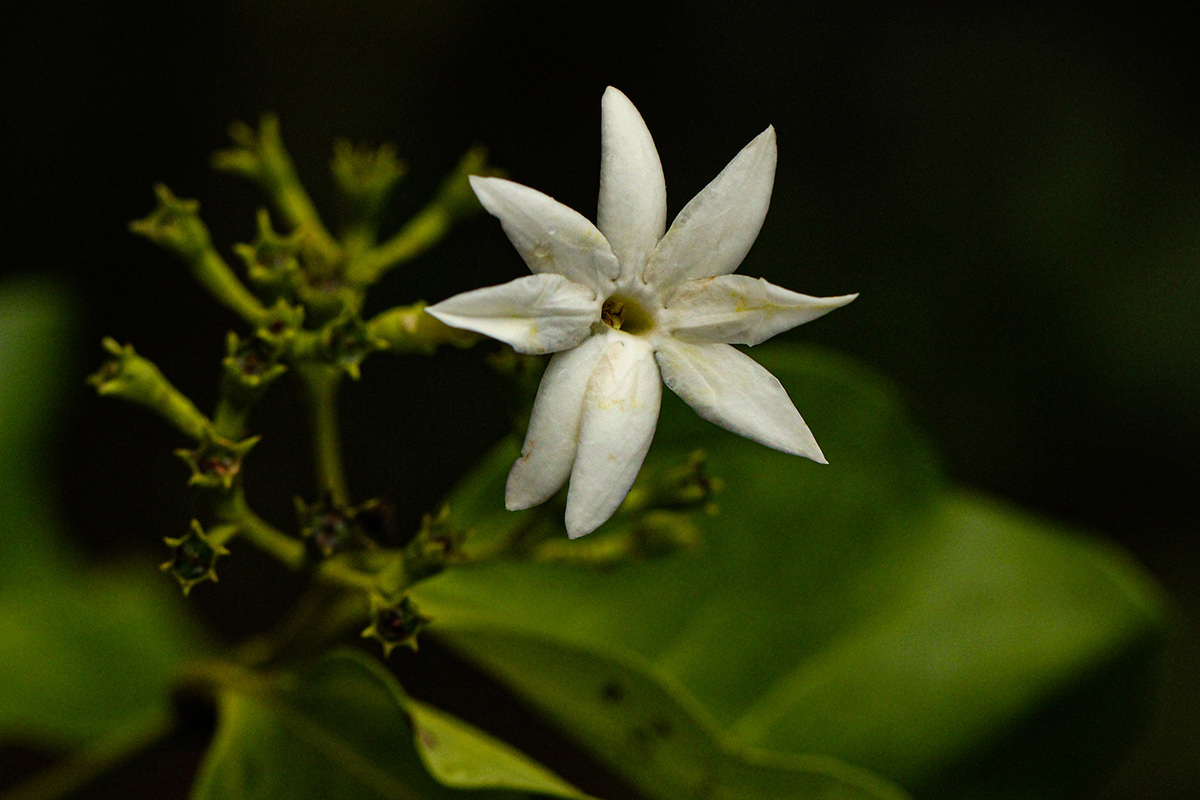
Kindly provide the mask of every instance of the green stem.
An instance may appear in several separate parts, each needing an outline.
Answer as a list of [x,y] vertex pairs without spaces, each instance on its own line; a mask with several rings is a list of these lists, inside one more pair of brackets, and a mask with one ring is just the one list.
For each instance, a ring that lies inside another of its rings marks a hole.
[[223,391],[216,408],[212,422],[214,431],[217,436],[233,441],[237,441],[245,436],[246,423],[250,412],[250,404],[234,398],[230,392]]
[[251,324],[256,326],[262,323],[267,313],[261,302],[235,275],[233,271],[219,254],[210,247],[195,254],[190,262],[191,270],[194,276],[217,300]]
[[168,714],[158,713],[89,744],[46,771],[0,795],[0,800],[58,800],[72,795],[167,736],[172,731],[173,721]]
[[294,570],[302,568],[305,562],[305,547],[303,542],[288,535],[268,523],[251,510],[246,503],[243,488],[239,484],[220,502],[214,512],[223,521],[237,526],[241,535],[245,536],[255,546],[273,556],[286,566]]
[[341,445],[337,411],[337,395],[342,377],[341,370],[321,365],[313,365],[301,368],[300,373],[309,394],[314,440],[314,455],[318,482],[322,492],[327,494],[335,507],[346,507],[350,505],[350,498],[342,460]]

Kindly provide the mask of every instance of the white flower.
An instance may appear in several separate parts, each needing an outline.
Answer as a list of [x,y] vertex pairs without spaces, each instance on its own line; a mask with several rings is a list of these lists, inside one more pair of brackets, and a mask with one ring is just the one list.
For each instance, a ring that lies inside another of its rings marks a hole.
[[753,345],[852,301],[857,295],[819,299],[785,290],[766,281],[733,274],[757,237],[769,204],[776,163],[775,133],[771,126],[753,140],[679,214],[665,235],[666,207],[664,178],[655,145],[638,111],[623,93],[609,86],[602,99],[602,161],[597,225],[541,192],[504,179],[471,176],[471,184],[482,205],[497,218],[534,275],[460,294],[426,309],[444,323],[491,336],[524,353],[553,354],[538,390],[523,451],[510,472],[506,490],[506,508],[519,511],[546,501],[569,479],[565,526],[572,539],[590,533],[612,516],[632,485],[654,436],[663,382],[704,418],[769,447],[826,463],[814,437],[777,379],[731,344]]

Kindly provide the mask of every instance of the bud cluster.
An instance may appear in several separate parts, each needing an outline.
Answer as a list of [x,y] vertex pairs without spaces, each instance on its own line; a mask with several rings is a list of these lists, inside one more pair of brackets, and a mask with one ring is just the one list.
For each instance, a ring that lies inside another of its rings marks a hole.
[[[336,399],[342,377],[358,378],[365,358],[378,351],[429,354],[441,345],[470,346],[479,337],[447,327],[425,313],[425,302],[386,310],[370,320],[361,316],[366,291],[393,267],[425,252],[445,235],[453,223],[479,209],[467,181],[468,174],[492,174],[481,149],[470,150],[443,183],[432,201],[388,240],[377,241],[381,213],[406,170],[391,145],[359,149],[342,140],[336,144],[331,166],[344,214],[339,236],[333,237],[301,183],[280,136],[278,121],[268,114],[256,128],[238,122],[230,130],[233,146],[214,155],[214,167],[250,179],[265,192],[273,208],[258,211],[255,238],[232,248],[244,270],[241,278],[214,244],[196,200],[179,198],[164,185],[156,186],[157,207],[129,229],[174,254],[219,303],[233,311],[250,329],[227,334],[218,402],[211,416],[206,416],[149,360],[111,338],[102,343],[111,357],[89,380],[99,394],[119,397],[154,410],[193,442],[175,452],[191,470],[187,483],[201,493],[212,521],[208,528],[195,519],[182,537],[165,539],[171,554],[162,567],[177,579],[185,594],[201,582],[216,580],[216,561],[230,552],[226,544],[240,537],[272,554],[293,569],[311,569],[315,576],[367,594],[372,605],[370,633],[389,651],[400,643],[415,647],[415,634],[426,622],[403,593],[408,583],[438,572],[457,550],[458,541],[440,516],[428,518],[405,549],[394,545],[388,505],[377,500],[352,505],[341,461]],[[283,374],[295,373],[312,409],[314,454],[320,500],[310,505],[297,501],[299,524],[294,535],[272,525],[251,511],[243,486],[246,456],[261,438],[249,432],[251,410]]]

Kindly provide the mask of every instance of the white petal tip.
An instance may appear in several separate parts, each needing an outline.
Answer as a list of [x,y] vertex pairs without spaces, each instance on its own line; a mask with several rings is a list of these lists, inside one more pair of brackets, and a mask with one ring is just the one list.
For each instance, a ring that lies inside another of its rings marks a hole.
[[567,523],[566,528],[569,539],[576,539],[591,533],[597,529],[600,525],[594,525],[590,526],[584,525],[574,525]]
[[426,314],[427,313],[445,324],[449,325],[452,324],[446,321],[444,312],[438,310],[438,306],[442,304],[439,303],[432,306],[428,306],[424,309]]
[[505,506],[508,511],[513,512],[526,510],[540,504],[546,498],[539,498],[529,491],[527,487],[521,486],[521,481],[513,477],[511,472],[510,477],[506,486],[505,499]]

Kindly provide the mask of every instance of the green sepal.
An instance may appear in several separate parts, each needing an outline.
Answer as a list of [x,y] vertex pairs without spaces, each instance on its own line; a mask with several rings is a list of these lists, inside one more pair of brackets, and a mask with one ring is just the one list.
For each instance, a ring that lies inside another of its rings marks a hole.
[[170,383],[154,363],[136,353],[132,345],[122,345],[107,336],[102,342],[102,347],[115,358],[104,363],[97,372],[88,377],[87,381],[101,396],[113,396],[142,405],[158,413],[185,434],[196,440],[202,440],[211,432],[211,423],[186,396]]
[[397,602],[389,602],[383,598],[373,595],[371,601],[372,622],[361,634],[363,638],[373,638],[381,644],[384,652],[384,658],[388,658],[395,647],[406,646],[414,651],[418,650],[417,638],[419,633],[434,620],[421,614],[410,598],[406,595]]
[[468,533],[454,524],[449,505],[445,505],[435,514],[424,514],[420,529],[404,550],[404,558],[407,580],[411,584],[441,572],[447,565],[467,560],[462,548]]
[[254,436],[235,442],[216,435],[210,431],[205,436],[197,447],[192,449],[177,449],[174,453],[187,463],[191,469],[192,473],[188,480],[188,485],[229,490],[240,473],[244,457],[260,440],[261,436]]
[[199,201],[194,199],[180,199],[165,184],[159,183],[153,188],[159,205],[145,218],[131,222],[128,229],[175,253],[185,260],[191,260],[198,257],[213,246],[207,227],[199,217]]
[[301,535],[322,557],[328,558],[351,549],[360,549],[370,543],[362,534],[355,522],[357,508],[339,508],[327,499],[322,499],[310,505],[299,497],[295,497],[294,502]]
[[236,244],[233,249],[245,264],[248,278],[256,285],[275,296],[290,297],[294,295],[296,287],[301,279],[301,268],[300,257],[304,235],[303,230],[298,229],[287,235],[277,234],[272,225],[269,210],[260,208],[257,215],[257,234],[249,244]]
[[279,358],[290,349],[291,339],[301,331],[306,317],[305,309],[301,306],[293,305],[280,298],[268,311],[262,322],[255,331],[256,335],[271,348],[275,358]]
[[321,332],[322,349],[327,363],[340,369],[353,379],[357,380],[360,376],[360,363],[372,352],[387,349],[388,344],[384,339],[374,337],[368,327],[356,313],[345,312],[338,319],[324,327]]
[[161,570],[171,573],[178,581],[185,596],[198,584],[207,581],[218,582],[215,565],[218,558],[230,554],[223,544],[237,531],[236,525],[223,525],[216,528],[210,533],[206,533],[198,520],[192,520],[190,531],[182,537],[176,538],[167,537],[163,540],[172,550],[171,558],[159,566]]
[[285,349],[274,334],[269,339],[259,334],[244,339],[233,332],[228,332],[226,340],[226,355],[222,363],[230,390],[235,387],[250,401],[257,399],[265,389],[288,369],[278,361]]

